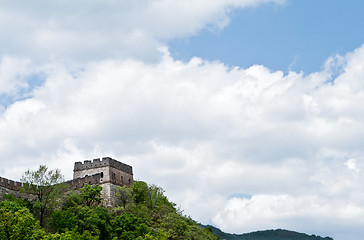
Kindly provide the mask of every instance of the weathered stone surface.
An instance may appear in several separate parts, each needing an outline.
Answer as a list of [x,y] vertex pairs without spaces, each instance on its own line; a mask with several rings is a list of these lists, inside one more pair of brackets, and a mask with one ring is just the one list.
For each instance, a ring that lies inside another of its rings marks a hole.
[[[74,168],[74,175],[73,179],[65,182],[67,185],[67,191],[76,190],[83,187],[85,183],[92,185],[99,184],[102,188],[102,196],[104,200],[104,204],[108,206],[115,206],[116,204],[115,195],[117,186],[125,186],[123,185],[131,186],[133,183],[133,176],[132,167],[109,157],[106,157],[101,159],[85,160],[84,163],[80,162],[76,162]],[[35,196],[20,194],[19,191],[22,186],[22,183],[3,178],[0,177],[0,201],[4,195],[12,193],[12,195],[25,197],[31,199]]]

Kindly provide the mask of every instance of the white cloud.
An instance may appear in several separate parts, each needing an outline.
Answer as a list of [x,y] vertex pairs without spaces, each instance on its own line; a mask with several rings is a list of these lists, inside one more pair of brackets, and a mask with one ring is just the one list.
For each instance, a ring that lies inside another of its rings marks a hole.
[[[133,60],[116,61],[112,60],[90,63],[80,70],[70,69],[60,64],[50,64],[41,68],[46,76],[45,84],[32,90],[30,98],[10,104],[0,117],[0,150],[3,175],[10,178],[19,178],[23,169],[41,164],[61,167],[68,179],[72,177],[73,162],[88,158],[111,156],[133,165],[136,178],[160,185],[171,199],[181,205],[186,213],[205,223],[211,221],[229,232],[281,227],[324,235],[332,234],[339,239],[349,231],[362,231],[349,228],[350,224],[361,229],[364,223],[356,221],[363,213],[364,196],[361,191],[363,160],[363,151],[360,144],[364,139],[361,109],[364,88],[360,84],[364,71],[360,67],[364,61],[361,56],[364,51],[362,47],[344,57],[341,74],[333,81],[328,81],[331,75],[329,70],[306,76],[292,72],[286,75],[279,71],[273,72],[263,66],[253,66],[246,69],[230,68],[219,62],[206,62],[198,58],[185,62],[173,60],[165,49],[162,60],[154,64]],[[246,200],[235,196],[253,196]]]
[[[0,46],[10,46],[5,49],[0,47],[0,93],[19,99],[0,107],[0,171],[3,177],[18,179],[26,168],[35,168],[40,164],[61,168],[67,179],[72,177],[73,162],[88,158],[111,156],[134,166],[135,178],[161,185],[169,197],[183,208],[186,213],[206,223],[211,221],[226,230],[239,232],[269,228],[285,228],[323,235],[331,235],[338,240],[354,239],[362,235],[364,197],[362,190],[364,160],[362,145],[364,138],[363,110],[364,46],[344,56],[337,56],[328,60],[323,71],[308,75],[292,72],[286,74],[257,65],[245,69],[228,67],[218,62],[207,62],[196,57],[184,63],[171,58],[162,43],[168,39],[192,35],[204,27],[224,27],[229,21],[227,14],[234,8],[252,6],[269,1],[193,1],[140,1],[136,2],[102,1],[85,2],[81,1],[51,3],[40,1],[18,5],[15,1],[5,1],[0,12],[0,30],[6,34],[0,38]],[[44,83],[36,88],[29,87],[29,76],[40,72],[44,75]],[[73,66],[63,59],[84,60]]]
[[[309,228],[317,234],[324,236],[329,234],[325,229],[330,228],[330,234],[334,234],[340,239],[345,235],[348,237],[343,229],[350,228],[354,225],[360,225],[364,224],[360,219],[363,219],[364,213],[364,208],[360,205],[335,199],[309,195],[296,197],[288,195],[255,195],[249,199],[239,198],[233,198],[228,201],[225,206],[214,218],[214,223],[225,229],[231,230],[237,232],[248,232],[257,230],[258,225],[260,229],[283,228],[287,228],[302,232],[306,232]],[[356,234],[345,239],[357,239]],[[364,232],[358,229],[361,234]]]
[[357,163],[356,165],[357,160],[355,159],[350,159],[346,161],[345,164],[345,165],[349,170],[356,171],[356,172],[360,170],[357,168]]
[[165,41],[172,38],[189,36],[196,33],[207,25],[218,28],[222,28],[226,26],[229,20],[228,13],[233,9],[259,5],[265,2],[283,3],[285,0],[245,0],[233,1],[229,0],[209,1],[180,1],[166,0],[118,1],[114,0],[104,1],[59,1],[53,2],[41,0],[26,2],[2,1],[0,12],[0,30],[3,34],[0,39],[0,46],[8,46],[0,49],[0,54],[8,54],[29,57],[35,60],[43,62],[51,60],[86,61],[93,59],[115,58],[117,59],[130,57],[149,61],[154,60],[160,56],[157,50]]
[[20,90],[28,87],[28,84],[25,78],[31,71],[30,70],[31,64],[30,60],[22,58],[18,58],[5,55],[0,60],[0,94],[6,94],[13,95],[19,92]]

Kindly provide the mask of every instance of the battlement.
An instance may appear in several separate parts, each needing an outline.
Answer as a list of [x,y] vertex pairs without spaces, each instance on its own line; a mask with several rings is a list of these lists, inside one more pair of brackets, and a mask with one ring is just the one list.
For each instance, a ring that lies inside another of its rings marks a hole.
[[[65,182],[66,188],[66,192],[83,188],[86,183],[90,185],[100,185],[102,188],[101,194],[104,200],[104,204],[108,206],[115,206],[116,202],[116,198],[114,198],[118,186],[131,186],[133,183],[133,176],[132,167],[109,157],[105,157],[103,158],[99,158],[91,160],[86,160],[83,162],[76,162],[74,165],[74,174],[73,179]],[[0,177],[0,201],[5,194],[13,194],[16,196],[22,195],[28,199],[36,198],[34,194],[24,194],[19,191],[23,185],[23,183]]]
[[76,190],[79,188],[85,187],[84,186],[85,182],[86,183],[90,185],[102,184],[101,177],[101,173],[98,173],[91,176],[86,176],[82,178],[78,178],[64,182],[68,185],[67,186],[68,190]]
[[15,181],[0,177],[0,187],[1,187],[11,190],[15,191],[19,191],[20,189],[23,185],[23,183]]
[[101,158],[93,159],[93,161],[89,160],[85,160],[84,163],[80,162],[75,162],[74,167],[74,172],[78,171],[82,171],[106,166],[113,167],[124,172],[128,173],[132,175],[133,174],[132,167],[126,164],[120,162],[116,160],[109,157],[105,157]]

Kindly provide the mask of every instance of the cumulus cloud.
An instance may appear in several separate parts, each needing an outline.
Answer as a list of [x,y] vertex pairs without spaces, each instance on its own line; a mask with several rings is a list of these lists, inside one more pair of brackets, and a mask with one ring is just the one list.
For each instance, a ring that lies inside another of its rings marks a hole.
[[41,67],[46,77],[43,85],[33,89],[29,98],[17,101],[6,108],[0,118],[0,147],[3,176],[18,179],[23,168],[33,167],[41,163],[61,167],[67,178],[72,178],[73,161],[110,155],[134,166],[136,178],[162,186],[173,201],[179,203],[186,212],[201,221],[213,223],[227,231],[239,232],[280,227],[325,235],[346,236],[348,225],[361,226],[357,219],[363,215],[364,197],[361,193],[363,158],[361,143],[364,139],[362,117],[363,87],[361,83],[364,73],[362,69],[364,46],[341,58],[340,64],[341,72],[334,80],[329,69],[306,76],[293,72],[285,74],[279,71],[273,72],[263,66],[256,65],[246,69],[232,68],[218,62],[207,62],[195,57],[187,62],[175,61],[164,49],[163,58],[156,63],[147,63],[136,60],[108,60],[89,63],[77,71],[61,64],[51,64]]
[[251,199],[237,198],[229,199],[226,205],[214,218],[214,222],[223,228],[235,229],[235,232],[244,231],[256,231],[259,225],[261,229],[280,228],[287,228],[302,232],[306,232],[309,229],[314,232],[323,236],[327,235],[327,228],[333,229],[329,232],[339,239],[355,239],[358,233],[352,234],[345,232],[349,229],[355,228],[363,224],[361,220],[364,214],[364,210],[362,206],[355,203],[343,201],[342,199],[325,198],[312,195],[302,196],[296,197],[288,195],[254,195]]
[[28,87],[28,84],[26,80],[26,77],[30,72],[31,63],[29,59],[19,58],[8,56],[6,55],[1,57],[0,64],[0,95],[13,95],[19,92],[19,90],[23,89]]
[[89,61],[91,59],[118,58],[133,58],[152,61],[157,59],[160,55],[157,50],[166,40],[178,37],[183,37],[192,35],[208,25],[214,28],[224,28],[229,21],[228,13],[233,9],[254,6],[267,2],[283,3],[285,0],[245,0],[233,1],[229,0],[217,1],[178,1],[168,0],[118,1],[114,0],[106,1],[59,1],[53,2],[41,0],[30,2],[2,1],[0,12],[0,30],[3,34],[0,40],[0,53],[34,58],[36,61],[63,60]]
[[[18,180],[26,168],[35,168],[40,164],[61,168],[67,179],[72,178],[73,162],[96,157],[111,156],[132,165],[137,179],[160,185],[171,199],[185,209],[185,213],[204,223],[212,223],[226,231],[241,232],[270,228],[283,228],[331,236],[337,239],[354,239],[362,235],[364,197],[362,189],[364,162],[362,144],[364,137],[363,110],[364,46],[344,56],[331,57],[324,65],[323,71],[306,75],[302,73],[274,71],[258,64],[245,69],[227,66],[219,62],[208,62],[196,57],[184,62],[173,59],[164,45],[168,39],[193,35],[204,27],[223,28],[229,21],[228,14],[232,9],[257,5],[268,1],[261,0],[178,2],[166,0],[129,2],[109,1],[64,1],[52,2],[39,0],[19,5],[13,1],[4,1],[0,13],[0,30],[5,33],[0,39],[0,96],[10,97],[12,101],[0,102],[0,172],[2,176]],[[35,87],[31,77],[40,73],[43,79]],[[69,64],[70,59],[79,64]]]

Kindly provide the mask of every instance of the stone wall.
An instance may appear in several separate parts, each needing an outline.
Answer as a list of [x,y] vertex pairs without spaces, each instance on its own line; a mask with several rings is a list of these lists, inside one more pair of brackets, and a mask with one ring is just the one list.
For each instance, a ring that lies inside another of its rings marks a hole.
[[[102,196],[104,200],[104,204],[108,206],[115,206],[116,202],[115,197],[114,198],[118,186],[131,186],[133,183],[133,178],[132,167],[108,157],[105,157],[101,159],[94,159],[93,161],[87,160],[83,162],[75,162],[74,173],[74,179],[65,182],[67,185],[67,192],[81,188],[86,184],[92,185],[99,184],[102,188]],[[18,193],[23,184],[19,182],[0,177],[0,201],[5,194],[12,194],[16,196],[20,196],[32,199],[34,196],[22,194]]]
[[29,199],[33,199],[37,196],[31,194],[21,193],[19,191],[20,189],[23,185],[23,183],[15,181],[0,177],[0,200],[3,200],[5,195],[11,194],[15,196],[16,197],[20,197]]
[[4,187],[0,186],[0,201],[3,200],[5,195],[8,194],[12,194],[17,197],[19,196],[18,191],[11,190]]
[[11,190],[15,191],[19,191],[19,189],[24,185],[20,182],[15,181],[0,177],[0,187],[1,187]]
[[132,167],[113,159],[106,157],[108,158],[102,158],[102,160],[98,159],[94,159],[93,161],[89,160],[85,160],[84,163],[78,162],[75,163],[74,172],[74,179],[78,178],[82,178],[87,176],[91,176],[95,174],[101,174],[100,183],[110,183],[121,186],[125,185],[130,186],[133,184],[133,180]]
[[76,190],[80,188],[84,187],[85,183],[89,184],[90,185],[100,184],[102,183],[101,179],[101,175],[102,174],[98,173],[91,176],[86,176],[82,178],[78,178],[64,182],[67,184],[67,189],[70,190]]
[[100,158],[94,159],[92,160],[94,161],[89,160],[85,160],[84,163],[80,162],[75,162],[74,169],[75,173],[77,171],[81,171],[90,169],[95,168],[107,166],[113,167],[122,171],[128,173],[132,175],[133,174],[131,166],[120,162],[116,160],[109,157],[105,157],[101,159]]

